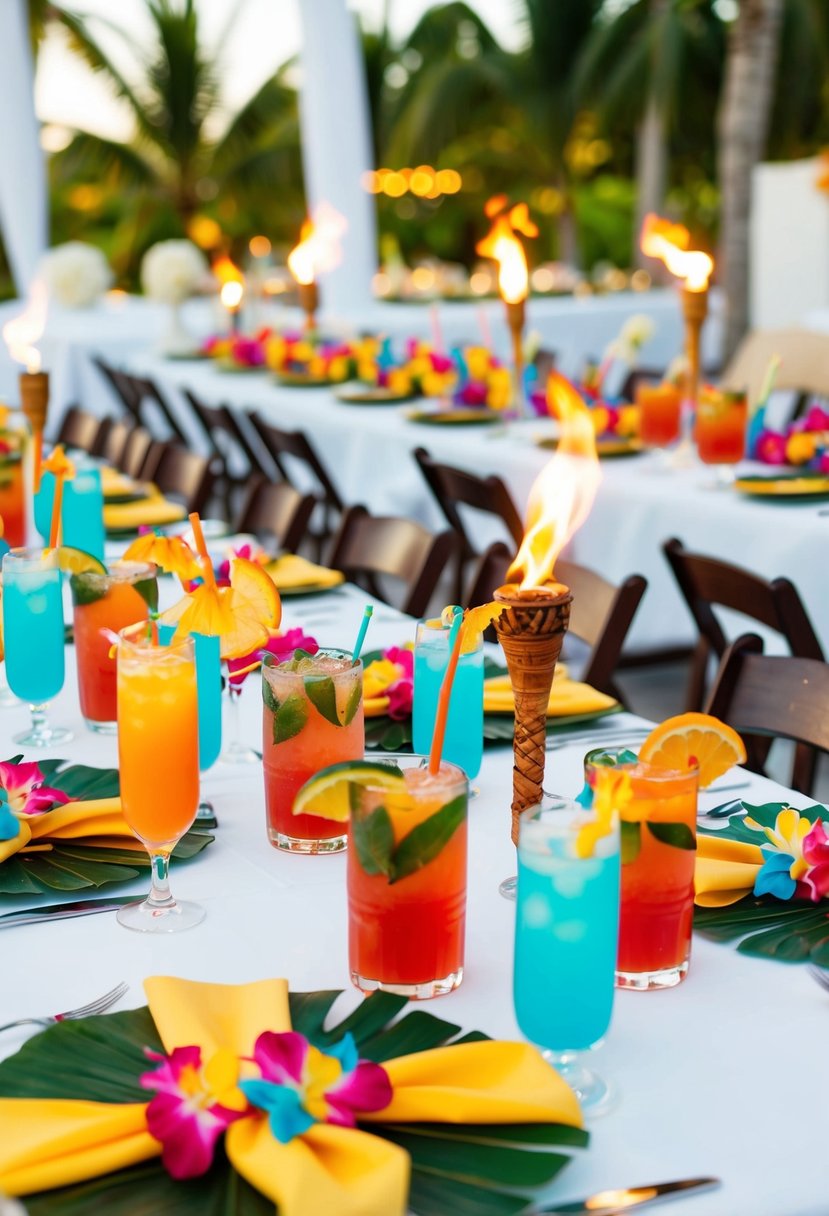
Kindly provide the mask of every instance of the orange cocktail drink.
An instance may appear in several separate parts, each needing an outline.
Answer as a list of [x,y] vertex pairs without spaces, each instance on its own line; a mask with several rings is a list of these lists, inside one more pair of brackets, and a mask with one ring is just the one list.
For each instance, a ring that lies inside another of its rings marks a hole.
[[0,435],[0,516],[3,526],[2,537],[13,548],[25,546],[26,541],[26,528],[23,462],[20,450],[3,451],[3,445],[6,441]]
[[682,392],[678,386],[669,381],[657,384],[640,383],[636,388],[635,400],[640,412],[639,437],[644,444],[655,447],[665,447],[679,440],[681,429]]
[[[659,767],[639,761],[613,765],[609,765],[625,776],[617,791],[617,807],[621,821],[621,908],[616,982],[619,987],[641,989],[672,987],[684,979],[689,965],[693,912],[698,774],[697,767],[682,771]],[[592,752],[585,770],[588,782],[594,789],[603,753]]]
[[97,732],[115,733],[117,718],[116,658],[112,651],[111,634],[148,619],[149,609],[157,607],[156,567],[152,563],[114,563],[106,573],[86,572],[72,575],[71,582],[74,610],[73,624],[81,710],[88,726]]
[[447,993],[459,985],[463,977],[467,872],[467,814],[468,782],[463,771],[444,761],[434,777],[419,757],[399,759],[407,787],[403,793],[369,785],[353,785],[347,876],[349,914],[349,958],[352,983],[366,993],[379,989],[423,999]]
[[118,744],[122,810],[128,825],[150,853],[153,881],[148,900],[120,909],[118,921],[133,929],[168,932],[189,927],[203,918],[203,911],[195,906],[177,903],[170,893],[168,878],[169,855],[194,821],[199,798],[198,707],[194,645],[190,636],[161,647],[144,624],[121,632],[117,660]]
[[705,387],[700,392],[695,425],[695,437],[700,460],[707,464],[733,464],[741,460],[745,453],[747,418],[747,398],[745,393],[731,392]]
[[292,814],[293,799],[302,785],[325,766],[362,758],[364,750],[364,723],[362,689],[362,663],[345,651],[321,650],[312,656],[298,650],[292,659],[277,663],[263,663],[263,755],[268,835],[271,843],[282,850],[306,853],[334,852],[345,848],[347,839],[343,824],[311,814]]

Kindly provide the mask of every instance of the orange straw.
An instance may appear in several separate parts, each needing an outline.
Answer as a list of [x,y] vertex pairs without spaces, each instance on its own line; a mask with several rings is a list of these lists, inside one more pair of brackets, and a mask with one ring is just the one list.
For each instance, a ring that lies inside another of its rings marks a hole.
[[33,433],[33,489],[34,493],[38,493],[41,485],[42,471],[42,461],[43,433],[40,429]]
[[189,513],[189,521],[191,525],[198,553],[202,560],[205,578],[205,582],[212,588],[216,587],[215,576],[204,538],[200,518],[197,512]]
[[65,477],[59,473],[55,475],[55,487],[52,510],[49,545],[49,549],[55,549],[58,544],[61,517],[62,501]]
[[438,701],[428,767],[429,773],[435,777],[439,773],[447,723],[452,687],[460,655],[463,632],[463,613],[457,612],[450,631],[450,655],[441,686]]

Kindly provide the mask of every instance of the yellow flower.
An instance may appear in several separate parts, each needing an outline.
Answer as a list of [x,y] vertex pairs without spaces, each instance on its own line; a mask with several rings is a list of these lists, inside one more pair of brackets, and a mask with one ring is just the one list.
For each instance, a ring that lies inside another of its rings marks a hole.
[[404,673],[402,667],[385,658],[371,662],[364,670],[363,677],[363,694],[366,701],[383,694],[387,688],[398,681]]
[[411,378],[408,371],[404,368],[391,369],[388,375],[388,388],[394,392],[407,393],[411,391],[412,385]]
[[624,405],[619,408],[617,430],[619,435],[623,437],[634,437],[639,434],[640,424],[640,408],[635,405]]
[[602,435],[606,432],[609,422],[610,415],[606,407],[599,405],[593,407],[590,411],[591,420],[594,428],[594,433],[598,436]]
[[330,360],[328,367],[328,377],[332,380],[337,381],[341,381],[347,378],[349,370],[349,359],[344,356],[336,356]]
[[789,463],[798,465],[807,463],[814,457],[816,450],[816,438],[814,434],[807,432],[796,432],[789,436],[786,445],[786,457]]
[[484,347],[473,347],[466,348],[464,355],[470,377],[474,380],[485,381],[490,371],[490,352]]
[[487,404],[490,408],[498,410],[507,408],[511,404],[512,392],[511,376],[507,368],[493,369],[489,379],[487,398]]
[[789,855],[794,859],[789,871],[790,877],[796,881],[800,880],[810,867],[803,857],[803,840],[813,826],[811,821],[794,809],[786,807],[777,814],[774,829],[765,827],[747,815],[743,821],[745,826],[754,831],[762,832],[776,851]]
[[286,356],[286,344],[284,338],[277,334],[271,336],[266,340],[265,347],[265,352],[266,362],[269,368],[276,370],[281,369],[284,364]]
[[445,392],[447,387],[445,377],[438,373],[430,371],[421,377],[421,385],[424,396],[435,397],[440,396]]
[[611,832],[617,817],[632,800],[632,788],[629,774],[623,770],[596,767],[596,786],[594,791],[593,812],[594,818],[580,828],[575,841],[576,856],[583,859],[593,856],[597,842]]
[[357,364],[357,375],[359,380],[365,383],[374,384],[377,382],[378,374],[378,369],[376,364],[369,359],[364,360],[359,360]]

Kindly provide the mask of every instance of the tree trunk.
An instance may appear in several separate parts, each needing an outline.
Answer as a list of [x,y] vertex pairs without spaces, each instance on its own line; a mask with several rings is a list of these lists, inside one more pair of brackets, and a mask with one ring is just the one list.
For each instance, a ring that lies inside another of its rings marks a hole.
[[652,271],[653,261],[643,255],[639,246],[639,237],[645,215],[649,212],[661,213],[665,193],[667,166],[667,135],[665,115],[656,98],[651,93],[645,112],[637,130],[636,143],[636,222],[634,240],[634,253],[636,265]]
[[752,170],[761,158],[765,145],[772,99],[784,0],[741,0],[739,11],[730,31],[722,99],[718,119],[718,173],[721,191],[720,279],[725,295],[725,325],[723,359],[729,359],[748,327],[749,285],[749,231],[752,197]]

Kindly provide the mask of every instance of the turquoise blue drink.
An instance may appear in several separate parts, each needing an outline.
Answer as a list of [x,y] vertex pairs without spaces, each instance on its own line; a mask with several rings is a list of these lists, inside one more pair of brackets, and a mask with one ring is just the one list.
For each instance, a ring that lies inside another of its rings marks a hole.
[[6,669],[9,685],[16,696],[31,705],[33,729],[14,739],[32,746],[46,746],[71,738],[71,732],[53,729],[47,725],[44,705],[61,691],[64,681],[64,628],[61,581],[56,552],[37,549],[13,549],[3,557],[3,629]]
[[[199,770],[204,772],[216,762],[221,751],[222,683],[220,660],[220,638],[216,636],[195,633],[191,635],[194,640],[198,706],[198,728]],[[173,626],[159,624],[159,640],[164,646],[169,644],[175,631]]]
[[[76,463],[76,475],[72,480],[65,480],[61,512],[62,544],[81,549],[103,561],[105,537],[103,518],[103,497],[99,470],[92,465]],[[35,496],[35,521],[38,530],[45,542],[49,540],[55,485],[54,475],[49,471],[43,473],[40,490]]]
[[[483,638],[479,634],[474,648],[461,654],[452,689],[443,754],[445,760],[463,769],[468,778],[474,778],[480,770],[483,748]],[[413,745],[414,753],[429,754],[439,694],[449,657],[449,629],[438,622],[420,621],[417,627],[414,667]]]
[[[523,1034],[534,1044],[551,1053],[555,1064],[575,1089],[585,1107],[607,1098],[607,1085],[581,1069],[573,1076],[572,1056],[595,1045],[606,1034],[611,1018],[618,937],[620,886],[619,822],[615,822],[595,840],[590,840],[591,825],[598,823],[595,814],[566,799],[548,799],[543,805],[522,813],[519,838],[514,979],[514,1001],[517,1020]],[[597,1081],[602,1091],[591,1088]]]

